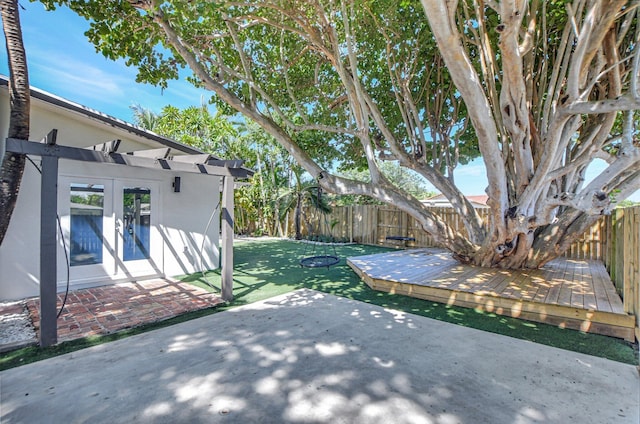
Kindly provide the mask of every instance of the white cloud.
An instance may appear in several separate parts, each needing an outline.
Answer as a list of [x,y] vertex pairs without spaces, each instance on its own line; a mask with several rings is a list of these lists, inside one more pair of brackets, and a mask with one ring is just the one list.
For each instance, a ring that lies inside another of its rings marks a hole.
[[67,56],[58,59],[59,63],[54,67],[45,58],[39,57],[29,70],[36,71],[38,79],[47,79],[47,85],[58,87],[55,94],[64,93],[72,93],[74,100],[80,98],[99,98],[103,100],[111,99],[113,103],[120,103],[125,96],[126,90],[122,88],[132,83],[121,76],[106,72],[97,66]]

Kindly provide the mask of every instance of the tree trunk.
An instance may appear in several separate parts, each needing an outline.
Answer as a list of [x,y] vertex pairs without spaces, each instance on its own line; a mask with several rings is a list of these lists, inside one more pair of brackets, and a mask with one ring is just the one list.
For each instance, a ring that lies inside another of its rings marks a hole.
[[294,221],[295,227],[295,239],[299,241],[302,237],[301,230],[301,224],[300,220],[301,220],[302,197],[302,193],[298,191],[296,205]]
[[[17,0],[1,0],[0,5],[7,50],[10,79],[9,83],[10,115],[8,137],[25,140],[29,140],[30,98],[29,83],[26,58],[23,42]],[[6,147],[3,140],[0,145],[0,246],[4,240],[16,202],[24,169],[25,161],[24,155],[5,152]]]

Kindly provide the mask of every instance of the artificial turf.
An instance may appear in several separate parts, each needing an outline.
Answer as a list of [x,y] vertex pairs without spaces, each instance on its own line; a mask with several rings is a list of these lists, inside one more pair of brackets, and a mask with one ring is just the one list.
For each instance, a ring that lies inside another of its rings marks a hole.
[[[615,338],[560,328],[550,325],[521,320],[474,309],[454,306],[398,295],[375,291],[362,282],[346,263],[347,257],[379,253],[391,250],[386,248],[351,244],[336,246],[336,253],[341,259],[339,264],[330,268],[302,268],[298,262],[304,255],[333,254],[333,247],[315,246],[315,250],[304,243],[286,240],[251,240],[236,242],[234,250],[234,299],[233,306],[251,303],[301,288],[306,288],[405,312],[538,343],[631,364],[638,364],[638,351],[636,345]],[[204,287],[211,283],[219,291],[220,279],[219,271],[206,274],[206,279],[201,273],[188,276],[182,280]]]

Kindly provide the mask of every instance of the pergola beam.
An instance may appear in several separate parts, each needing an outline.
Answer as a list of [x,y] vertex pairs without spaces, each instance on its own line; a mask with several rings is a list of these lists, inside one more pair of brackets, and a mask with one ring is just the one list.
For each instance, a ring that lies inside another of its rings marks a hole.
[[208,165],[215,166],[224,166],[230,168],[240,168],[243,166],[244,162],[243,160],[225,160],[215,159],[211,159],[206,162]]
[[165,148],[149,149],[130,152],[127,154],[131,155],[148,158],[155,159],[168,159],[172,148],[163,147]]
[[178,162],[197,164],[197,163],[206,164],[209,159],[210,159],[211,155],[207,154],[190,154],[188,155],[173,156],[171,160]]
[[237,161],[216,161],[216,165],[188,163],[166,159],[154,158],[111,152],[112,153],[67,146],[42,144],[42,143],[11,138],[7,138],[6,150],[10,152],[44,157],[48,156],[64,159],[112,164],[125,165],[149,169],[166,170],[177,172],[199,174],[206,174],[214,176],[227,176],[237,178],[246,178],[252,174],[250,170],[237,167]]
[[117,139],[112,141],[111,141],[92,146],[92,150],[105,152],[112,153],[117,151],[121,143],[121,140]]

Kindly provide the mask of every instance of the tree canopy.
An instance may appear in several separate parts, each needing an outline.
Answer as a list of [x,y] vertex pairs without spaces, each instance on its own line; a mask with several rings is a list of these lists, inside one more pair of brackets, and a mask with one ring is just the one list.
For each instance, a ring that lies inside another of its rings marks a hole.
[[[457,1],[371,0],[157,1],[99,2],[45,0],[50,7],[64,3],[92,22],[87,36],[105,56],[113,59],[123,57],[139,70],[138,80],[165,86],[184,68],[190,69],[192,82],[213,92],[212,100],[221,111],[241,113],[267,131],[328,191],[340,194],[363,195],[394,204],[417,218],[423,228],[461,260],[485,266],[537,267],[561,254],[599,215],[610,212],[612,194],[622,199],[640,188],[640,149],[637,138],[640,56],[639,52],[638,2],[618,0],[531,1],[463,0]],[[381,163],[391,159],[424,177],[449,199],[466,226],[462,231],[449,227],[410,194],[390,183],[381,170]],[[456,166],[481,155],[487,169],[490,218],[485,224],[455,184]],[[609,164],[600,175],[585,185],[585,169],[597,157]],[[367,169],[367,181],[351,179],[329,171],[334,167]]]

